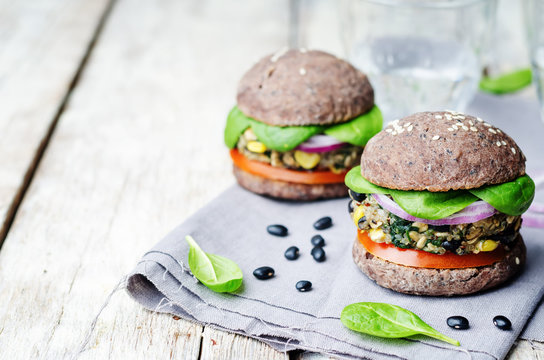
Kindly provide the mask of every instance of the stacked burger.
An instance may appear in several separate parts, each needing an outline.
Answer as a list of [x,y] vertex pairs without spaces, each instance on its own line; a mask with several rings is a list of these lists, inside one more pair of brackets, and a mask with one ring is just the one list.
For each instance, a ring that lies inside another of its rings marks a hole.
[[354,260],[362,271],[381,286],[405,293],[425,295],[456,295],[473,293],[499,285],[520,272],[525,262],[526,250],[519,232],[522,220],[520,215],[527,210],[534,197],[535,185],[529,176],[525,174],[525,157],[515,142],[504,132],[479,118],[453,111],[439,111],[418,113],[393,122],[368,142],[361,159],[361,166],[352,169],[345,178],[352,198],[349,209],[359,230],[353,249]]
[[358,164],[364,146],[370,138],[382,129],[382,115],[374,103],[374,92],[366,76],[348,63],[325,52],[300,49],[279,52],[265,57],[252,67],[240,80],[237,95],[237,104],[229,114],[225,130],[225,143],[231,149],[230,153],[234,164],[234,174],[240,185],[253,192],[273,197],[295,200],[310,200],[346,196],[348,191],[343,181],[347,171]]

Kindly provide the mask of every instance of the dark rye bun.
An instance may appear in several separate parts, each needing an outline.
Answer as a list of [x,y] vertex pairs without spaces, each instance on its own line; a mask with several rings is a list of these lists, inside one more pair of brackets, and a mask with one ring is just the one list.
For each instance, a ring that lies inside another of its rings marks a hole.
[[266,56],[251,68],[242,78],[238,86],[237,101],[239,109],[246,115],[269,125],[281,126],[325,125],[344,122],[369,111],[374,106],[374,93],[369,81],[365,75],[347,62],[325,52],[293,49]]
[[525,157],[515,142],[501,130],[480,119],[469,115],[445,111],[416,113],[390,124],[368,142],[361,159],[362,176],[374,184],[391,189],[408,190],[427,190],[435,192],[462,189],[468,189],[511,181],[525,174]]
[[316,184],[314,185],[294,183],[269,179],[249,173],[233,165],[233,172],[239,184],[246,189],[255,193],[272,197],[290,200],[295,200],[299,201],[304,200],[308,201],[312,200],[343,197],[347,197],[348,189],[343,183],[329,184]]
[[526,249],[522,238],[519,234],[513,247],[502,260],[490,265],[472,268],[446,269],[434,269],[409,267],[393,263],[375,256],[367,251],[361,242],[357,238],[352,249],[354,261],[363,272],[380,286],[402,293],[418,295],[439,296],[465,295],[492,288],[505,282],[520,272],[526,262]]

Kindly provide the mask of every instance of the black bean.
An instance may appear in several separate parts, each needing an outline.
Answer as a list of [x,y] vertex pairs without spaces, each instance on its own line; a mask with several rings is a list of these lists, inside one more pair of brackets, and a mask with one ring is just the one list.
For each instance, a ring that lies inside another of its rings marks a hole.
[[321,262],[325,261],[326,257],[325,251],[324,251],[322,247],[317,246],[312,249],[311,254],[315,261],[320,262]]
[[284,255],[286,259],[291,260],[296,260],[299,256],[299,248],[295,246],[291,246],[285,251]]
[[314,247],[319,246],[317,247],[321,247],[325,246],[325,242],[324,238],[320,235],[315,235],[311,238],[311,242]]
[[288,230],[285,226],[278,224],[273,224],[275,225],[271,225],[267,226],[267,232],[272,235],[283,237],[287,236],[288,234]]
[[332,219],[328,216],[318,219],[313,225],[313,227],[318,230],[323,230],[331,227],[332,225]]
[[449,241],[446,241],[442,242],[442,246],[445,250],[455,252],[455,251],[461,244],[461,242],[457,240],[453,240]]
[[362,216],[358,221],[358,228],[362,230],[364,230],[365,226],[364,224],[367,220],[365,216]]
[[273,268],[268,266],[264,266],[258,268],[253,271],[253,275],[258,279],[262,280],[266,280],[271,278],[274,276],[275,272]]
[[351,199],[348,203],[348,210],[349,214],[352,214],[354,212],[355,206],[355,202],[352,200]]
[[305,280],[301,280],[296,283],[296,289],[301,292],[305,292],[310,291],[312,287],[312,283],[309,281]]
[[497,241],[499,241],[503,244],[506,245],[510,244],[516,239],[518,234],[515,231],[513,227],[508,227],[504,232],[490,236],[489,239]]
[[428,225],[429,229],[435,230],[437,232],[449,232],[450,230],[450,226],[448,225]]
[[354,190],[349,189],[349,194],[350,198],[354,200],[359,203],[362,203],[366,198],[366,194],[359,193],[352,191]]
[[469,320],[462,316],[452,316],[447,319],[447,325],[451,327],[451,328],[464,330],[469,328]]
[[511,321],[507,318],[504,316],[500,315],[493,317],[493,322],[495,326],[502,330],[510,330],[512,326]]

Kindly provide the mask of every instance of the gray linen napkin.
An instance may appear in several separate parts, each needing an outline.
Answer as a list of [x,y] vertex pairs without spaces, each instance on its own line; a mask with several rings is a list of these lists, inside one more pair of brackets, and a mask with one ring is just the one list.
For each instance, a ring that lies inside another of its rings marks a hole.
[[[544,253],[544,243],[535,238],[539,232],[523,231],[528,250],[528,265],[522,275],[512,282],[498,289],[471,296],[448,298],[438,298],[404,295],[379,287],[361,273],[351,259],[351,248],[357,232],[347,212],[347,199],[341,199],[307,203],[296,203],[272,200],[248,192],[234,185],[175,229],[142,258],[128,279],[128,291],[132,297],[147,309],[175,314],[183,318],[259,339],[282,351],[298,348],[351,358],[396,359],[432,358],[467,359],[469,351],[473,359],[500,359],[505,356],[538,303],[544,291],[542,257]],[[411,310],[436,329],[462,342],[461,349],[420,335],[407,339],[382,339],[353,332],[344,327],[339,320],[340,311],[348,304],[362,301],[371,301],[392,303]],[[244,272],[244,285],[235,294],[220,294],[212,292],[192,277],[186,264],[188,247],[183,237],[190,233],[205,251],[222,255],[234,260]],[[310,255],[310,238],[317,233],[322,234],[326,241],[327,261],[316,263]],[[463,331],[450,329],[446,324],[446,317],[459,314],[470,320],[471,329]],[[257,280],[252,274],[253,269],[265,265],[272,266],[276,271],[276,277],[265,281]],[[497,314],[505,315],[513,322],[512,331],[502,331],[493,326],[492,319]],[[289,235],[283,239],[266,233],[266,225],[280,223],[288,227]],[[331,228],[321,231],[313,230],[312,223],[322,216],[332,216],[334,224]],[[283,255],[285,249],[293,245],[300,247],[301,255],[297,261],[287,261]],[[314,289],[304,294],[294,289],[297,280],[311,280]]]
[[[479,94],[469,108],[466,113],[477,115],[499,127],[510,135],[519,145],[527,158],[527,171],[533,178],[544,172],[544,143],[542,139],[544,135],[544,119],[540,119],[539,106],[536,97],[528,98],[527,94],[495,96],[484,94]],[[524,339],[544,341],[544,307],[540,306],[536,309],[531,321],[521,335]],[[544,231],[526,229],[534,239],[544,243]],[[537,192],[535,200],[544,203],[544,187],[539,187]],[[544,282],[544,277],[540,282]]]

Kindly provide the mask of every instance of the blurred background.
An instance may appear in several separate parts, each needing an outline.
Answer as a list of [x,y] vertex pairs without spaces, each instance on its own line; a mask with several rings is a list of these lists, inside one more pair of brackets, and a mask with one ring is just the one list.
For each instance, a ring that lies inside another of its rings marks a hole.
[[[538,82],[540,67],[537,52],[543,46],[539,36],[542,26],[542,2],[529,0],[447,0],[443,1],[409,0],[343,0],[336,3],[336,9],[330,8],[331,2],[324,0],[290,0],[291,18],[289,45],[294,46],[325,49],[349,60],[369,75],[377,95],[377,102],[385,113],[386,121],[416,112],[431,109],[456,109],[464,112],[478,90],[496,94],[512,93],[525,89],[531,82],[531,62],[534,67],[536,86]],[[322,30],[325,23],[327,31]]]

